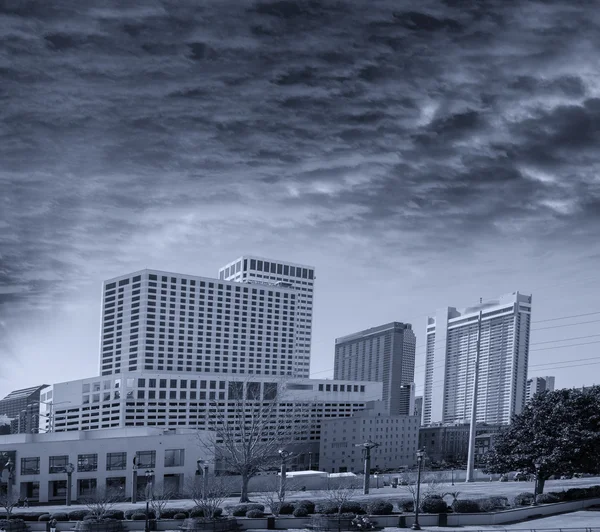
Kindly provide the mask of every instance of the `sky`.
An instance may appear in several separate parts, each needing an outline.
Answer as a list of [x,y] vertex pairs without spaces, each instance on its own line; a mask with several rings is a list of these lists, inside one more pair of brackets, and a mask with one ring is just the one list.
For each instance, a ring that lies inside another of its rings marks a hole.
[[98,373],[101,281],[144,267],[214,277],[219,267],[245,253],[315,266],[316,278],[311,371],[314,377],[332,377],[334,338],[391,321],[412,322],[417,336],[416,383],[422,389],[426,315],[443,306],[463,307],[516,290],[533,295],[530,376],[555,375],[557,388],[599,383],[600,236],[600,12],[596,1],[562,0],[388,0],[234,1],[0,0],[0,397],[17,388],[92,376]]

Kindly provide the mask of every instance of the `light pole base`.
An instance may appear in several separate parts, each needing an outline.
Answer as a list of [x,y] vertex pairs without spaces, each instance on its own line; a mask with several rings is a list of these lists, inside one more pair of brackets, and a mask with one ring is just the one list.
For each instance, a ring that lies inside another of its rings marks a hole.
[[418,523],[414,523],[411,527],[412,530],[421,530],[421,528],[419,524]]

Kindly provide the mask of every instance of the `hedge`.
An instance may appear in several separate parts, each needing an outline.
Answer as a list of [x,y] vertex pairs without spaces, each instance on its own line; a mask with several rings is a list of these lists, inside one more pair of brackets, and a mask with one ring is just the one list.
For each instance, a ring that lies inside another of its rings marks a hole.
[[231,515],[237,517],[241,517],[245,516],[251,510],[259,510],[260,512],[264,512],[265,506],[261,504],[253,503],[248,504],[240,504],[232,507],[228,509]]
[[295,509],[294,504],[293,504],[289,502],[284,502],[280,503],[274,503],[272,508],[271,508],[274,513],[277,513],[281,515],[291,515]]
[[69,519],[69,517],[67,513],[63,512],[56,512],[51,514],[51,519],[55,519],[57,521],[68,521]]
[[537,496],[537,502],[541,504],[546,504],[559,502],[559,498],[555,495],[551,493],[542,493]]
[[452,510],[456,513],[478,513],[481,511],[481,507],[477,500],[455,500],[452,505]]
[[246,517],[249,518],[260,518],[264,517],[264,512],[258,509],[251,509],[246,512]]
[[175,518],[175,515],[179,514],[183,514],[185,517],[176,518],[179,519],[188,518],[188,510],[181,508],[165,508],[161,514],[161,518],[164,519],[171,519]]
[[295,508],[292,515],[295,517],[306,517],[310,514],[309,513],[306,507],[304,507],[300,506],[300,507]]
[[518,494],[517,494],[514,499],[514,505],[517,506],[526,506],[531,505],[532,502],[534,497],[534,494],[529,492],[523,492]]
[[398,506],[400,511],[403,512],[414,512],[414,500],[411,498],[406,498],[404,499],[400,499],[398,502]]
[[441,513],[447,513],[449,510],[447,503],[439,496],[431,496],[424,499],[421,503],[421,511],[424,513],[438,514]]
[[386,500],[380,499],[376,499],[367,503],[365,509],[370,515],[391,515],[393,512],[393,504]]
[[301,508],[305,508],[306,509],[308,514],[312,514],[315,513],[315,508],[316,506],[314,502],[309,500],[301,500],[293,504],[295,509]]

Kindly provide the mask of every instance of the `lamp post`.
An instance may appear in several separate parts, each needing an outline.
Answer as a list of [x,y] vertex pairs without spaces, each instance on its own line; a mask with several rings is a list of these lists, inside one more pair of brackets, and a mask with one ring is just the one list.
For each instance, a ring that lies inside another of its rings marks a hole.
[[290,456],[290,452],[283,449],[279,449],[278,453],[281,459],[280,480],[280,490],[279,497],[280,501],[284,501],[285,497],[286,473],[286,459]]
[[202,477],[202,491],[201,496],[206,498],[208,491],[208,480],[209,466],[207,461],[198,458],[197,463],[197,468],[196,472],[198,485],[196,489],[200,489],[200,477]]
[[308,467],[309,470],[312,470],[312,452],[308,452],[308,456],[309,460]]
[[66,502],[66,506],[71,506],[72,484],[72,473],[74,472],[75,468],[72,463],[68,463],[65,467],[65,471],[67,474],[67,485]]
[[149,521],[149,505],[151,494],[151,489],[152,479],[154,474],[154,470],[145,470],[146,484],[146,501],[145,524],[145,532],[150,532]]
[[416,452],[418,466],[417,489],[415,507],[415,520],[411,528],[414,530],[421,530],[418,519],[419,517],[420,491],[421,473],[423,460],[425,452],[421,449]]
[[536,472],[535,476],[534,495],[531,505],[535,507],[538,503],[537,502],[537,498],[539,486],[539,477],[540,469],[542,464],[540,459],[538,459],[534,464],[534,465]]
[[454,486],[454,468],[452,468],[451,471],[451,485]]
[[362,447],[364,456],[364,480],[363,491],[364,495],[369,494],[370,480],[370,471],[371,453],[371,449],[379,446],[380,445],[369,440],[364,443],[360,444],[355,444],[356,447]]

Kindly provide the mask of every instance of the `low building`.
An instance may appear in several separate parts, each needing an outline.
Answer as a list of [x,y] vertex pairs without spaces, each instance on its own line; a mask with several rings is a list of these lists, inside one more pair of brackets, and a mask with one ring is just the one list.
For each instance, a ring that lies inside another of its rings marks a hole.
[[527,380],[526,387],[526,400],[529,401],[538,393],[546,391],[550,392],[554,390],[555,386],[555,376],[546,376],[544,377],[535,377]]
[[370,441],[379,445],[371,451],[371,468],[375,471],[397,470],[401,468],[412,467],[416,464],[416,453],[418,446],[420,420],[415,416],[389,415],[385,403],[381,401],[372,401],[363,411],[355,413],[350,419],[330,419],[322,421],[320,448],[320,470],[330,472],[362,472],[364,468],[363,448],[356,445]]
[[14,492],[32,502],[49,503],[58,503],[66,500],[68,478],[65,468],[69,463],[73,465],[71,498],[75,500],[83,498],[103,489],[117,491],[125,498],[131,498],[135,476],[136,494],[146,486],[145,470],[154,471],[154,485],[180,493],[185,491],[187,479],[195,475],[198,460],[214,461],[214,453],[210,456],[200,439],[206,434],[194,430],[136,427],[132,428],[55,433],[17,434],[0,437],[0,456],[9,456],[13,464]]
[[[455,465],[460,465],[466,463],[468,455],[469,440],[470,428],[470,424],[457,424],[455,425],[444,425],[421,427],[419,434],[419,447],[425,450],[428,460],[433,463]],[[489,447],[489,441],[494,441],[489,436],[499,431],[505,425],[477,424],[476,435],[476,439],[483,435],[488,435],[488,440],[487,446]],[[485,446],[482,439],[481,444]]]

